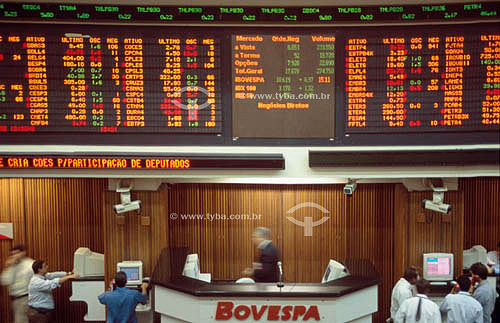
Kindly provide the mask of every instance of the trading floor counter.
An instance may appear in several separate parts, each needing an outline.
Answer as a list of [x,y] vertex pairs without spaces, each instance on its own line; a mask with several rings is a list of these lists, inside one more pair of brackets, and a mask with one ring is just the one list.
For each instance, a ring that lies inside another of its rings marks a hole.
[[161,322],[237,322],[299,321],[344,322],[372,322],[372,315],[378,309],[377,290],[382,279],[368,260],[347,260],[345,264],[351,275],[326,283],[295,283],[285,282],[282,288],[273,283],[237,284],[233,282],[214,282],[210,283],[181,276],[182,270],[187,254],[187,248],[170,248],[164,250],[152,278],[154,285],[155,311],[161,314]]

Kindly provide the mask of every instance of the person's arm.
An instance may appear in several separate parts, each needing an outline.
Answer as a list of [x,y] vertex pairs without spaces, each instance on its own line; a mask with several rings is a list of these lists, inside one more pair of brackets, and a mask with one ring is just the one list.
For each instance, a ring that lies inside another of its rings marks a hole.
[[480,290],[480,292],[473,291],[475,292],[472,295],[472,297],[478,301],[481,305],[484,309],[484,307],[487,303],[487,296],[483,294]]
[[146,304],[147,302],[147,289],[149,285],[147,282],[143,282],[145,283],[142,283],[141,288],[142,293],[136,293],[135,300],[139,303]]
[[399,288],[396,294],[397,299],[398,301],[398,303],[401,307],[401,305],[404,301],[413,297],[412,292],[410,289],[404,288]]
[[473,323],[483,323],[483,312],[482,305],[481,307],[478,311],[476,315],[476,317]]
[[1,284],[5,286],[7,285],[11,285],[14,281],[15,275],[15,269],[13,265],[8,265],[1,274]]
[[435,311],[434,312],[433,318],[432,322],[435,323],[442,323],[441,314],[438,307],[434,302],[433,305],[435,305],[435,306],[437,310]]
[[406,301],[404,301],[400,306],[394,318],[394,322],[397,323],[403,323],[405,322],[407,307],[408,302]]
[[50,272],[45,274],[46,279],[52,280],[51,279],[66,277],[65,276],[69,273],[61,271],[59,272]]
[[99,295],[98,298],[99,302],[104,305],[107,305],[107,297],[108,293],[112,293],[108,291],[109,292],[105,292]]
[[79,278],[79,275],[77,274],[69,274],[71,275],[67,275],[61,278],[59,278],[59,283],[62,284],[67,281],[71,279],[75,279]]
[[440,312],[445,313],[446,313],[450,310],[449,308],[448,301],[449,297],[448,296],[450,295],[447,295],[441,304],[439,308]]

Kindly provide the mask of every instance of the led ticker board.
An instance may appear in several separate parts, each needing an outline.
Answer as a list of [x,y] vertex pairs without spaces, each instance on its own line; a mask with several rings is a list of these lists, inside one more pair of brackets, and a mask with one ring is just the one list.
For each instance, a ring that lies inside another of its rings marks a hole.
[[291,25],[299,23],[314,24],[369,23],[375,22],[412,23],[423,21],[438,20],[449,22],[467,19],[484,20],[498,19],[500,12],[498,2],[412,5],[352,6],[289,7],[198,7],[106,5],[23,3],[13,3],[5,2],[0,4],[0,19],[10,20],[78,21],[85,22],[89,21],[114,22],[169,23],[191,23],[212,24],[234,22],[249,24],[276,23]]
[[417,33],[398,34],[390,32],[382,33],[372,33],[347,37],[345,41],[345,102],[346,114],[345,125],[347,133],[380,132],[468,131],[487,130],[499,131],[500,127],[500,32],[497,26],[496,31],[484,28],[476,33],[422,30]]
[[335,68],[335,34],[312,34],[304,35],[282,34],[238,34],[232,36],[232,75],[233,137],[270,138],[326,138],[334,136]]
[[165,156],[161,155],[142,156],[88,155],[30,155],[19,154],[8,156],[0,156],[0,170],[5,169],[81,169],[126,170],[178,170],[201,169],[272,169],[279,170],[284,169],[284,160],[282,154],[254,155],[191,155],[177,155]]
[[0,132],[55,132],[168,133],[221,133],[220,41],[212,35],[193,36],[168,33],[152,30],[138,32],[131,28],[112,27],[86,28],[78,26],[24,26],[0,25]]

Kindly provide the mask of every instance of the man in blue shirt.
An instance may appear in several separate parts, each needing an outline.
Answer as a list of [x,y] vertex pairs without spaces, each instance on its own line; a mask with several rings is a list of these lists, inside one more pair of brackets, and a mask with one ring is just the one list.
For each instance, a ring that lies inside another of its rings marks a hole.
[[146,304],[147,300],[147,288],[149,284],[145,282],[141,285],[142,294],[138,292],[138,291],[126,288],[127,278],[124,272],[120,271],[115,274],[114,282],[117,288],[115,290],[106,292],[98,296],[100,303],[108,306],[107,323],[137,323],[136,312],[135,310],[138,303]]
[[33,263],[32,267],[34,274],[28,286],[28,315],[30,323],[42,323],[51,322],[52,313],[55,307],[52,294],[52,290],[61,286],[61,284],[73,278],[78,278],[80,277],[76,274],[61,272],[48,273],[48,264],[43,260],[38,260]]
[[490,286],[489,282],[487,280],[488,270],[484,264],[480,263],[476,263],[471,266],[470,271],[472,278],[471,287],[470,291],[475,299],[482,305],[483,309],[483,323],[491,323],[492,321],[491,315],[494,309],[495,302],[496,296],[496,291],[494,290],[494,286]]

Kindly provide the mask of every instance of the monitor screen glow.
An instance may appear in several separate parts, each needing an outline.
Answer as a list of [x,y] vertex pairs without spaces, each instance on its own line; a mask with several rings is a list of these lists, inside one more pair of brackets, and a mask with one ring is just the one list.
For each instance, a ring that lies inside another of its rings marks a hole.
[[453,279],[454,269],[454,255],[450,253],[429,253],[423,255],[423,278],[430,281],[450,281]]
[[428,270],[427,271],[428,275],[433,276],[449,275],[450,273],[450,258],[442,258],[436,257],[438,258],[428,258],[427,261],[427,266]]
[[127,281],[138,281],[139,279],[139,268],[137,267],[121,267],[121,271],[122,271],[126,274],[127,278]]

